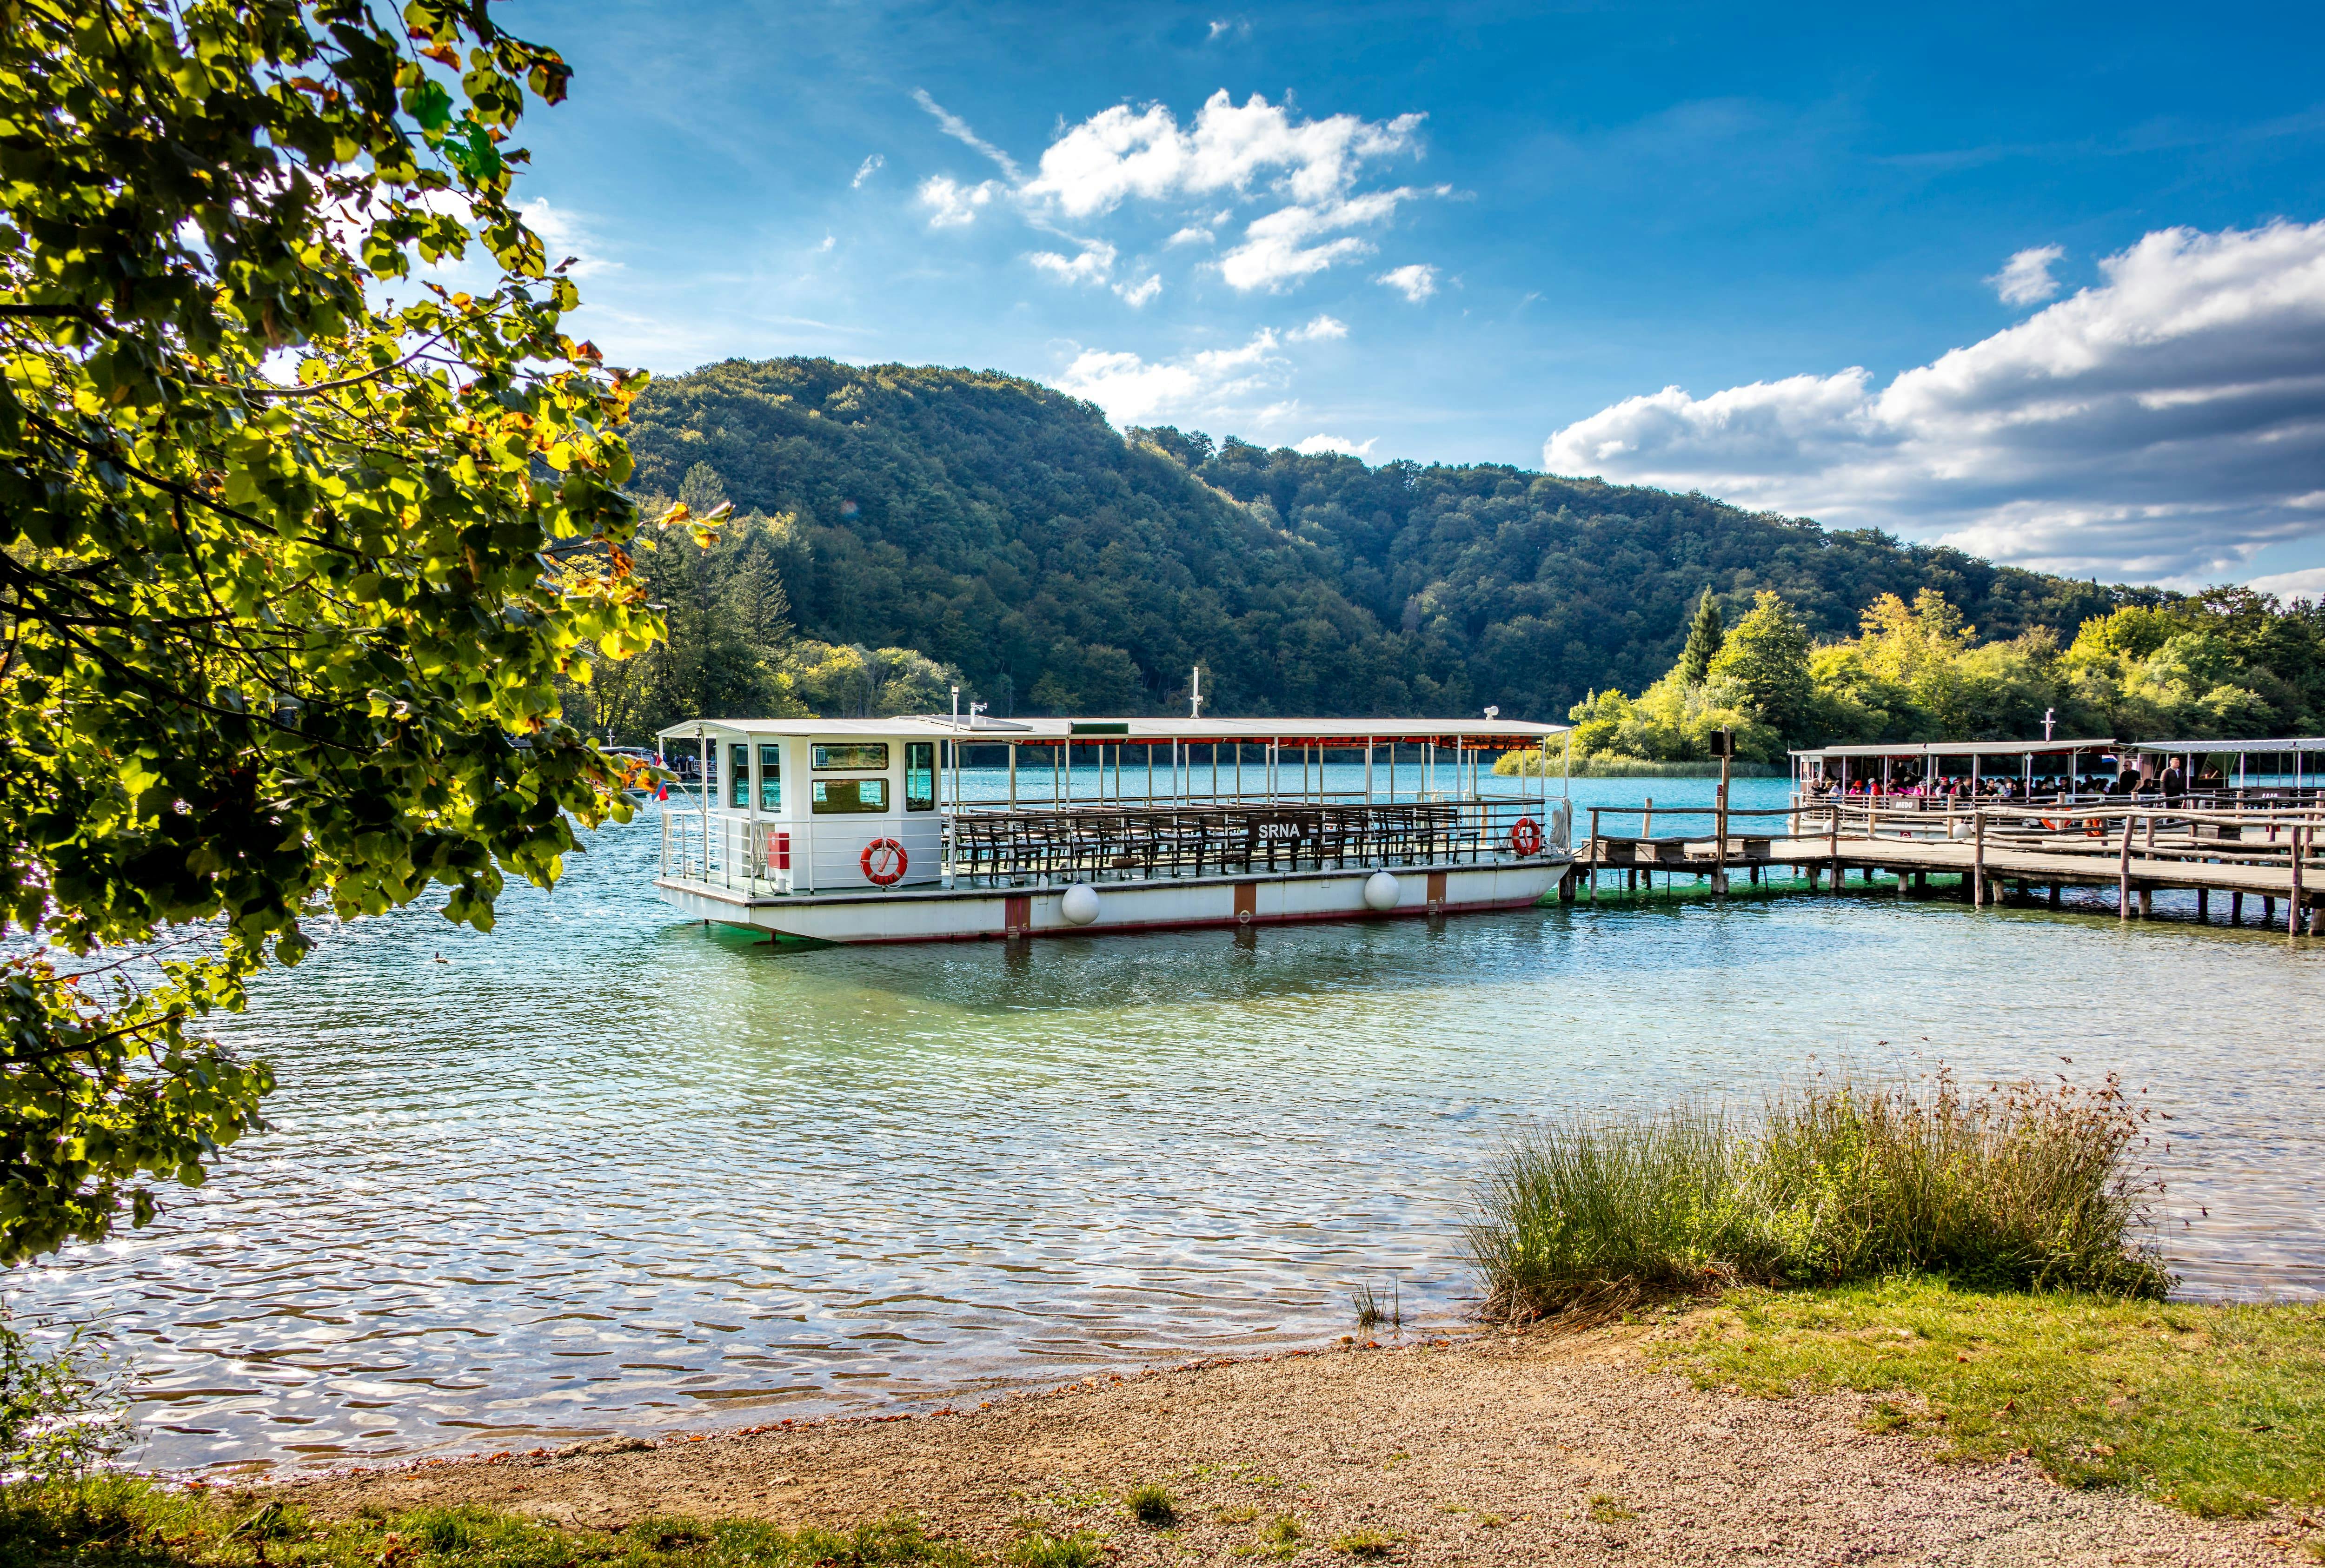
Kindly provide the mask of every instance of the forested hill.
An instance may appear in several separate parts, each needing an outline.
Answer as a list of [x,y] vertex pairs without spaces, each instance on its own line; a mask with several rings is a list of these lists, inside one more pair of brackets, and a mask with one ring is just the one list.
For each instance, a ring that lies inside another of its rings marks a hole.
[[959,668],[996,713],[1182,710],[1190,668],[1200,663],[1218,714],[1454,713],[1496,703],[1510,716],[1558,721],[1591,688],[1640,689],[1672,666],[1695,600],[1708,585],[1737,613],[1761,587],[1779,590],[1820,636],[1846,636],[1877,595],[1938,587],[1989,638],[2048,625],[2068,639],[2084,618],[2158,595],[1999,567],[1958,552],[1745,512],[1706,497],[1552,477],[1502,466],[1431,466],[1296,453],[1162,429],[1117,434],[1095,407],[1029,381],[958,370],[792,360],[722,363],[651,385],[630,429],[641,494],[721,492],[741,511],[792,515],[776,533],[777,562],[801,632],[830,642],[914,648]]

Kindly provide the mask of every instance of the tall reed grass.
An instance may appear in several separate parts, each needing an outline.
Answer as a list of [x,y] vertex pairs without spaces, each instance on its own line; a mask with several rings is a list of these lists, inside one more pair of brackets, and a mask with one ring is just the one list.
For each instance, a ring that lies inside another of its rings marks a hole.
[[1702,1108],[1543,1125],[1507,1144],[1481,1183],[1467,1241],[1492,1317],[1511,1321],[1620,1309],[1653,1296],[1709,1289],[1731,1282],[1778,1285],[1835,1283],[1902,1273],[1943,1274],[1965,1284],[2159,1297],[2172,1282],[2144,1239],[2160,1185],[2128,1162],[2146,1117],[2112,1076],[2100,1088],[2000,1086],[1969,1096],[1942,1070],[1924,1087],[1817,1082],[1774,1097],[1749,1119]]

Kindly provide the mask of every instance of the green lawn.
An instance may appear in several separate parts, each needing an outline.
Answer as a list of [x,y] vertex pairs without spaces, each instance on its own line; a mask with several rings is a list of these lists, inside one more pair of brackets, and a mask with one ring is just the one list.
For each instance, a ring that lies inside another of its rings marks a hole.
[[614,1533],[562,1529],[485,1510],[426,1508],[377,1517],[325,1521],[299,1508],[227,1490],[179,1491],[133,1480],[103,1480],[79,1487],[14,1488],[0,1495],[0,1568],[867,1568],[895,1563],[964,1568],[980,1559],[957,1546],[930,1538],[910,1519],[897,1519],[845,1533],[784,1530],[757,1523],[647,1519]]
[[1737,1290],[1679,1320],[1679,1333],[1649,1341],[1650,1359],[1705,1386],[1766,1396],[1839,1388],[1890,1396],[1874,1407],[1868,1426],[1929,1434],[1947,1458],[1978,1459],[2024,1453],[2064,1484],[2134,1488],[2199,1516],[2255,1517],[2283,1506],[2303,1510],[2325,1502],[2325,1305],[2192,1305],[2058,1294],[1977,1293],[1926,1279],[1896,1279],[1813,1291]]

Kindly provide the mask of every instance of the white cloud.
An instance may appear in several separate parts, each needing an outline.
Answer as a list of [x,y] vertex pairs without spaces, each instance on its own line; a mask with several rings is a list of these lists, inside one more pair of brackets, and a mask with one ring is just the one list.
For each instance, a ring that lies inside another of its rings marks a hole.
[[2274,595],[2283,599],[2301,598],[2325,601],[2325,567],[2253,577],[2246,585],[2258,591]]
[[1754,506],[1932,538],[1996,558],[2073,574],[2192,583],[2228,576],[2264,546],[2325,531],[2325,223],[2276,223],[2251,230],[2161,229],[2100,263],[2102,281],[1997,334],[1900,374],[1883,389],[1864,368],[1737,386],[1698,400],[1677,387],[1623,401],[1555,432],[1543,448],[1551,470],[1707,492]]
[[836,244],[836,237],[828,232],[823,239],[815,248],[818,253],[828,253],[833,250]]
[[2050,274],[2050,268],[2065,256],[2064,247],[2053,244],[2023,250],[2012,254],[1999,272],[1985,281],[1995,286],[1998,296],[2005,303],[2015,305],[2033,304],[2053,297],[2062,285]]
[[851,189],[860,188],[869,177],[885,165],[885,157],[877,152],[866,157],[851,181]]
[[[519,205],[518,211],[524,223],[541,239],[551,267],[572,258],[566,275],[579,279],[621,269],[621,264],[595,254],[597,238],[588,223],[569,211],[554,208],[547,199],[538,198]],[[460,216],[467,217],[465,204],[461,204]]]
[[1369,254],[1374,247],[1356,236],[1345,236],[1313,244],[1303,243],[1316,232],[1309,208],[1289,208],[1255,221],[1247,228],[1245,241],[1222,255],[1219,264],[1222,279],[1239,292],[1262,288],[1274,290],[1331,266],[1334,263]]
[[1373,244],[1346,230],[1386,222],[1403,202],[1422,196],[1450,194],[1448,187],[1357,191],[1357,177],[1375,160],[1417,152],[1420,114],[1372,122],[1349,114],[1304,120],[1255,93],[1239,107],[1224,88],[1207,99],[1184,128],[1165,105],[1116,105],[1060,131],[1028,179],[1012,160],[921,90],[914,97],[946,133],[995,161],[1007,180],[968,188],[942,176],[922,186],[922,200],[937,210],[932,226],[966,225],[994,196],[1010,196],[1031,224],[1055,233],[1107,215],[1129,199],[1179,203],[1192,198],[1233,198],[1217,216],[1184,221],[1167,244],[1214,244],[1241,201],[1268,204],[1218,262],[1221,278],[1238,291],[1280,289],[1345,261],[1373,254]]
[[1370,438],[1360,444],[1353,443],[1344,438],[1319,432],[1294,444],[1294,450],[1307,455],[1330,454],[1348,455],[1360,457],[1368,457],[1378,438]]
[[1114,291],[1134,309],[1141,308],[1161,293],[1162,286],[1162,277],[1158,273],[1149,275],[1145,280],[1135,284],[1125,282],[1114,285]]
[[1117,254],[1110,244],[1087,244],[1079,254],[1071,259],[1054,252],[1032,253],[1026,259],[1036,268],[1069,283],[1101,284],[1108,278]]
[[1118,427],[1144,422],[1160,416],[1201,416],[1244,411],[1251,396],[1280,388],[1288,367],[1277,351],[1277,334],[1264,328],[1239,348],[1204,351],[1162,362],[1147,362],[1135,353],[1083,350],[1057,377],[1061,389],[1098,404]]
[[1301,122],[1255,93],[1239,108],[1223,88],[1204,103],[1190,129],[1182,130],[1167,106],[1153,104],[1136,111],[1121,105],[1102,111],[1061,135],[1043,152],[1036,177],[1024,187],[1029,197],[1053,201],[1069,216],[1082,217],[1110,209],[1132,195],[1152,199],[1228,190],[1246,194],[1258,176],[1272,175],[1272,187],[1298,203],[1327,202],[1346,191],[1364,161],[1413,150],[1423,115],[1409,114],[1386,122],[1369,122],[1349,114]]
[[1248,37],[1251,32],[1251,25],[1248,20],[1240,17],[1230,19],[1214,19],[1209,22],[1207,42],[1214,42],[1224,36]]
[[1410,302],[1418,303],[1431,296],[1436,291],[1436,270],[1431,265],[1415,263],[1394,269],[1377,277],[1376,281],[1401,291]]
[[1326,314],[1320,313],[1304,326],[1287,332],[1284,336],[1286,341],[1294,342],[1334,339],[1346,337],[1349,330],[1345,323]]
[[962,186],[947,176],[933,176],[922,182],[918,193],[921,203],[933,209],[930,221],[931,227],[959,226],[973,223],[978,212],[991,203],[999,187],[996,181],[987,180],[974,186]]
[[912,96],[922,107],[937,120],[943,133],[961,142],[991,160],[1002,170],[1012,184],[1023,184],[1023,172],[1006,152],[980,138],[966,122],[940,106],[925,89],[915,88]]

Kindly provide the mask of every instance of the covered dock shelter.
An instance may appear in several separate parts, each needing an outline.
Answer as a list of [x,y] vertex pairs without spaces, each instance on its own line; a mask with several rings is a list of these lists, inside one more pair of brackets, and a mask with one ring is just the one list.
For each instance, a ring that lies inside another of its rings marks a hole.
[[[2239,799],[2257,796],[2291,801],[2318,799],[2325,790],[2325,736],[2255,740],[2188,740],[2138,742],[2128,748],[2161,770],[2168,761],[2179,760],[2191,781],[2189,793],[2229,794]],[[2218,784],[2205,787],[2195,782],[2209,763],[2214,765]]]
[[2077,793],[2075,783],[2098,764],[2118,765],[2126,749],[2111,737],[2026,741],[1886,742],[1832,746],[1792,751],[1795,797],[1803,798],[1830,793],[1897,793],[1917,786],[1960,788],[1974,795],[2005,779],[2025,798],[2036,793],[2036,779],[2063,776],[2069,782],[2068,793]]

